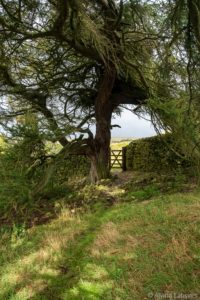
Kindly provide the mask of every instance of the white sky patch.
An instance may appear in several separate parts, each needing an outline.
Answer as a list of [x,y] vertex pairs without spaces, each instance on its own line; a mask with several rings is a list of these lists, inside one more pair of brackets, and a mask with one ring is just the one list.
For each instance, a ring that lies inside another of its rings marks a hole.
[[[122,127],[120,128],[113,128],[111,132],[112,136],[112,137],[129,138],[136,138],[147,137],[156,135],[156,133],[152,124],[150,121],[147,121],[141,118],[139,118],[134,114],[129,111],[126,111],[122,112],[121,117],[116,117],[116,118],[112,120],[112,124],[116,124]],[[148,119],[148,115],[146,118]]]

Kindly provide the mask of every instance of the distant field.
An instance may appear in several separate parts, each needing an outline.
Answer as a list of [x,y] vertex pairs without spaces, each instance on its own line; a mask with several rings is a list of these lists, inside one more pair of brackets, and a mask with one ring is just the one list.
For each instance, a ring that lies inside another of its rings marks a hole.
[[127,146],[130,142],[134,140],[134,138],[112,138],[111,141],[111,149],[119,150],[120,149]]
[[[112,138],[111,141],[111,149],[115,149],[117,150],[122,148],[123,147],[127,146],[131,141],[136,140],[133,138],[122,138],[118,137],[120,138]],[[48,141],[48,142],[45,143],[46,149],[48,153],[53,154],[57,153],[61,150],[62,146],[58,143],[52,143]],[[0,147],[5,147],[6,144],[3,138],[0,135]]]
[[4,138],[0,136],[0,147],[4,147],[6,143],[5,142]]
[[[134,138],[112,138],[111,141],[111,149],[119,150],[120,149],[123,147],[127,146],[130,142],[134,140]],[[47,142],[46,145],[48,153],[56,153],[60,151],[62,147],[58,143],[52,144],[54,143]]]
[[135,140],[135,138],[131,137],[133,138],[129,137],[131,138],[116,137],[112,137],[114,138],[111,138],[111,141],[114,143],[116,143],[124,141],[129,141],[129,142],[133,140]]

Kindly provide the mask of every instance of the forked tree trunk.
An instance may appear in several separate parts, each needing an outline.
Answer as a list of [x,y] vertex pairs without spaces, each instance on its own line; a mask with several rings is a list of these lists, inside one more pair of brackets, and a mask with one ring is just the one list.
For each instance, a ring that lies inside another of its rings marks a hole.
[[116,75],[116,72],[114,68],[110,68],[105,70],[96,100],[95,104],[96,124],[96,132],[94,144],[94,148],[93,155],[91,159],[91,179],[93,183],[101,179],[110,178],[110,149],[111,131],[110,133],[111,127],[111,119],[114,106],[110,98]]

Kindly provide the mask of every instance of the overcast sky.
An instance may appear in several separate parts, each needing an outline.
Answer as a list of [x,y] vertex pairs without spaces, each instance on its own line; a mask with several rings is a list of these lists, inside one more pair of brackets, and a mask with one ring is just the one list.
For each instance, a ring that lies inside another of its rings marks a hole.
[[[147,137],[151,136],[156,135],[156,133],[151,123],[145,120],[140,118],[140,119],[135,115],[129,111],[124,111],[121,115],[121,117],[118,117],[112,120],[112,124],[117,124],[121,126],[121,128],[113,128],[111,132],[113,138],[114,137],[118,137],[122,138],[126,137],[126,138],[130,137],[134,138]],[[148,115],[147,118],[148,120]]]

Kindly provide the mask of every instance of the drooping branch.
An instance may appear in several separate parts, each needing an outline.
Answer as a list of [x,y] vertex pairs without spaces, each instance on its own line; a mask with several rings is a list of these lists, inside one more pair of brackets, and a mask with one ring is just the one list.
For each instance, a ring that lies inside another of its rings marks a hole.
[[0,66],[0,70],[2,71],[4,84],[8,85],[8,86],[14,88],[9,92],[14,95],[19,95],[23,97],[25,101],[26,101],[35,109],[39,112],[41,112],[46,118],[49,123],[51,130],[54,132],[62,146],[66,146],[68,142],[64,135],[60,131],[59,127],[55,119],[53,114],[47,107],[46,102],[48,95],[44,95],[39,92],[34,90],[28,89],[21,84],[16,83],[11,76],[9,72],[7,67],[3,66]]

